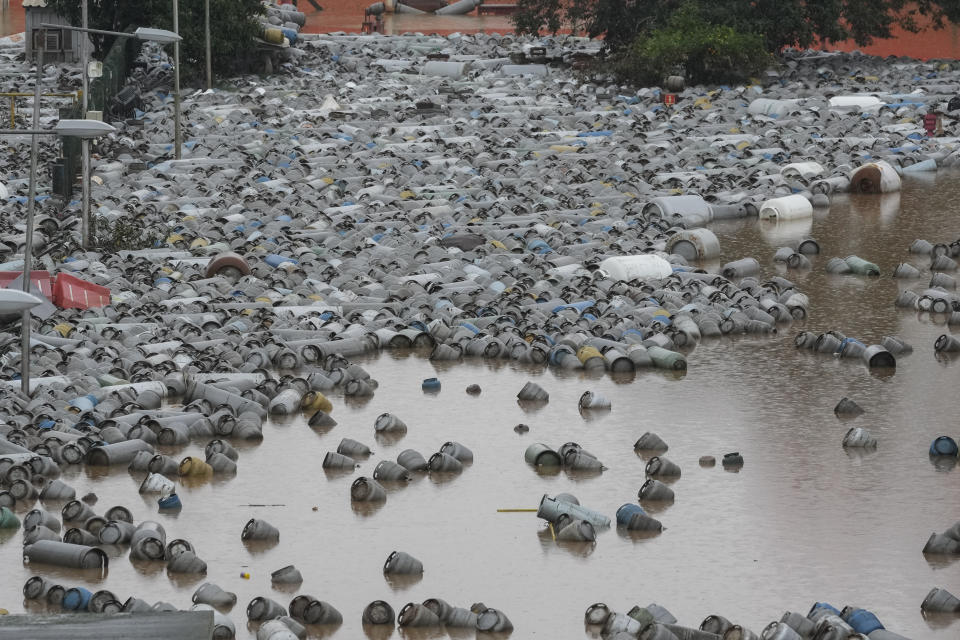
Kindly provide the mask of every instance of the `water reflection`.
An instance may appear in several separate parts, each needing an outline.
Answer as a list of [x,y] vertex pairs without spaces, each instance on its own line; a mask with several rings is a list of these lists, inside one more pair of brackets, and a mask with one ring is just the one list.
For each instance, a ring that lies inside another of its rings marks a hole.
[[641,501],[643,509],[649,514],[657,514],[665,512],[674,504],[672,501]]
[[162,572],[166,566],[165,562],[161,561],[140,560],[131,558],[130,561],[131,565],[138,574],[145,577],[155,576]]
[[198,573],[177,573],[168,571],[167,574],[169,580],[176,588],[184,590],[191,590],[195,589],[197,585],[206,580],[206,575]]
[[445,637],[445,632],[439,627],[420,628],[404,627],[400,627],[398,630],[400,636],[406,640],[432,640]]
[[776,248],[783,246],[794,245],[801,240],[810,236],[813,228],[813,218],[808,218],[790,220],[759,220],[760,233],[769,246]]
[[382,446],[389,447],[398,444],[406,435],[406,429],[399,431],[381,431],[375,432],[374,437],[375,441]]
[[581,558],[586,558],[593,554],[597,546],[597,542],[584,542],[562,541],[557,541],[555,544],[556,548],[561,550],[570,555]]
[[372,625],[364,624],[362,627],[364,635],[370,640],[387,640],[394,635],[395,629],[393,625]]
[[926,612],[922,612],[923,618],[931,630],[941,630],[946,629],[956,624],[960,621],[960,617],[955,613]]
[[327,480],[331,481],[350,476],[356,472],[356,468],[324,468],[323,472]]
[[420,583],[423,579],[423,573],[410,575],[402,574],[391,574],[385,573],[384,578],[387,584],[393,591],[397,592],[405,590]]
[[851,211],[866,220],[875,221],[886,227],[894,221],[901,208],[901,194],[896,192],[873,196],[858,194],[848,194],[849,206]]
[[630,530],[624,527],[617,527],[617,535],[621,538],[629,541],[633,543],[645,543],[657,538],[661,535],[661,531],[638,531]]
[[955,456],[941,456],[927,454],[931,465],[935,471],[946,473],[953,471],[958,462],[958,458]]
[[263,554],[271,550],[279,544],[279,540],[275,539],[270,540],[242,540],[242,543],[249,553],[254,556]]
[[369,517],[375,515],[385,505],[385,501],[369,502],[365,502],[351,501],[351,509],[355,515],[362,517]]
[[543,409],[548,405],[548,401],[526,400],[517,399],[516,403],[524,413],[533,414]]
[[866,448],[862,447],[843,447],[843,450],[847,457],[853,462],[857,464],[861,464],[865,461],[877,456],[879,450],[875,447]]

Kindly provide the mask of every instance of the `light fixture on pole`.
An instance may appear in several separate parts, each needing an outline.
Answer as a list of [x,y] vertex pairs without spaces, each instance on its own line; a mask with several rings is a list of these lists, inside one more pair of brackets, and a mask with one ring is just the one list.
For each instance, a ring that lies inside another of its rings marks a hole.
[[136,38],[140,40],[157,42],[163,44],[180,42],[181,38],[177,33],[168,30],[149,28],[138,28],[133,32],[119,32],[107,30],[79,27],[46,23],[39,25],[43,28],[57,29],[101,35],[105,35],[122,38]]

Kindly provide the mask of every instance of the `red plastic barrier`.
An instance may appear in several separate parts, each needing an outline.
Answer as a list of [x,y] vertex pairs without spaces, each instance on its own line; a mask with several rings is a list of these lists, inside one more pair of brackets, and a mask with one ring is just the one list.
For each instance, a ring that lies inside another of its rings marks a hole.
[[109,289],[80,279],[67,273],[58,273],[53,286],[53,303],[62,308],[77,308],[84,309],[107,306],[111,303],[111,293]]
[[[53,294],[52,290],[53,288],[52,279],[48,271],[30,271],[30,277],[33,285],[37,286],[44,296],[51,300]],[[21,275],[23,271],[0,271],[0,288],[8,288],[11,282]]]

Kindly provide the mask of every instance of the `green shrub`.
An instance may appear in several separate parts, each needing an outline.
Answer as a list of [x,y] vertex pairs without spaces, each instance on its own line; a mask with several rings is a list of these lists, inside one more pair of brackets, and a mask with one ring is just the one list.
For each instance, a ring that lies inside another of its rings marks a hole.
[[742,33],[729,26],[708,23],[700,14],[695,4],[688,3],[675,13],[666,26],[637,36],[631,44],[614,53],[611,70],[621,81],[641,85],[657,85],[665,76],[677,74],[685,76],[688,82],[695,84],[715,84],[741,81],[765,69],[773,60],[765,49],[763,36],[753,33]]
[[128,217],[121,217],[112,222],[92,214],[90,221],[92,244],[95,249],[106,253],[114,253],[121,250],[136,250],[152,248],[159,237],[154,230],[144,228],[142,222]]

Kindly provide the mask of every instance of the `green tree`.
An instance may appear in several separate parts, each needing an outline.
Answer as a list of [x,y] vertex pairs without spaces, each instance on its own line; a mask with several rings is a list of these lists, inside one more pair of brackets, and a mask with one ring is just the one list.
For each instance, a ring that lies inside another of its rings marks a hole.
[[[960,22],[960,0],[701,0],[696,3],[701,18],[711,24],[730,26],[738,32],[760,34],[768,51],[776,52],[786,46],[809,47],[819,39],[836,41],[852,39],[860,46],[869,44],[875,39],[890,38],[893,27],[899,26],[909,31],[918,31],[920,17],[932,22],[937,29],[947,22]],[[668,26],[671,16],[684,4],[684,0],[518,0],[518,9],[513,18],[518,33],[558,32],[565,29],[595,37],[604,37],[611,48],[625,46],[638,37]]]
[[695,4],[691,2],[683,5],[670,19],[665,27],[651,31],[645,36],[635,38],[630,45],[618,48],[612,55],[608,66],[621,80],[640,85],[658,84],[665,76],[680,72],[692,83],[715,83],[740,81],[766,68],[771,61],[771,57],[765,50],[762,36],[754,33],[742,33],[727,25],[712,24],[704,18]]
[[[231,74],[245,69],[252,60],[254,49],[254,39],[260,32],[258,17],[265,12],[260,0],[210,0],[211,26],[211,55],[215,74]],[[88,0],[88,20],[90,28],[122,32],[128,27],[149,27],[173,30],[172,0]],[[187,77],[200,74],[204,68],[205,54],[204,17],[204,0],[179,0],[179,33],[183,39],[180,46],[181,64]],[[81,24],[81,0],[47,0],[47,4],[76,26]],[[91,38],[95,47],[94,57],[103,58],[116,38],[92,34]]]

